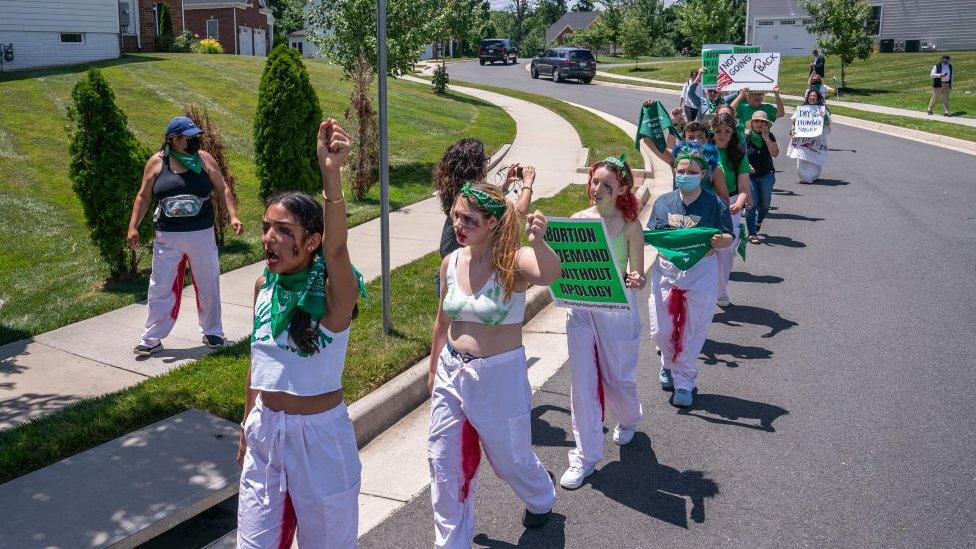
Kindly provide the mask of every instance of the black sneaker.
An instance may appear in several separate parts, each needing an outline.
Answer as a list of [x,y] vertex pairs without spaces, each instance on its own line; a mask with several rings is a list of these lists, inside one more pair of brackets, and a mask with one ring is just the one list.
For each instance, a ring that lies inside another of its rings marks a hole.
[[162,343],[160,342],[155,345],[156,346],[149,347],[145,345],[141,344],[135,347],[133,351],[137,356],[142,356],[147,357],[158,351],[162,349]]
[[226,345],[225,339],[219,336],[215,335],[204,335],[202,340],[209,348],[214,349],[220,348]]
[[540,514],[531,513],[527,508],[523,517],[522,523],[525,528],[539,528],[546,524],[549,520],[552,513],[551,511]]

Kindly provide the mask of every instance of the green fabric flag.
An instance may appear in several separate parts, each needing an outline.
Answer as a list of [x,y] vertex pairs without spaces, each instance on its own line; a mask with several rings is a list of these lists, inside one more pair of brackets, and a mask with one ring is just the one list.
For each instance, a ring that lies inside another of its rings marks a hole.
[[635,138],[635,149],[640,150],[640,142],[643,137],[649,137],[660,151],[666,150],[665,131],[669,132],[676,137],[680,137],[669,114],[661,102],[655,100],[651,105],[647,105],[642,107],[637,125],[638,129]]
[[739,232],[739,237],[740,241],[738,245],[738,252],[744,261],[746,258],[746,253],[747,239],[745,225],[740,223]]
[[702,227],[692,227],[679,229],[645,230],[643,234],[645,243],[654,246],[661,255],[683,271],[688,270],[700,261],[708,252],[712,250],[711,237],[720,233],[718,229]]
[[202,169],[202,159],[198,153],[190,154],[182,153],[174,149],[170,149],[169,153],[187,168],[197,174],[201,173]]

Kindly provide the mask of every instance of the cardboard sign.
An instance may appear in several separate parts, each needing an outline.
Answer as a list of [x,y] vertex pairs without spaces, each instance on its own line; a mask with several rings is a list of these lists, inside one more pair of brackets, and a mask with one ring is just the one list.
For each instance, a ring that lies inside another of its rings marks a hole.
[[548,225],[544,239],[560,258],[561,266],[561,275],[550,287],[554,305],[561,307],[601,310],[630,310],[630,306],[622,279],[609,242],[605,225],[602,219],[574,219],[551,217],[548,221]]
[[826,112],[826,108],[819,105],[802,105],[797,107],[794,120],[794,136],[804,138],[812,138],[821,136],[824,129],[824,116]]
[[722,54],[718,56],[718,72],[716,88],[721,91],[736,91],[746,88],[753,90],[771,90],[777,84],[780,61],[780,54],[772,52],[762,53],[742,53]]
[[702,65],[705,69],[700,83],[707,89],[715,88],[717,83],[718,71],[719,55],[724,54],[731,54],[735,52],[731,49],[702,49]]

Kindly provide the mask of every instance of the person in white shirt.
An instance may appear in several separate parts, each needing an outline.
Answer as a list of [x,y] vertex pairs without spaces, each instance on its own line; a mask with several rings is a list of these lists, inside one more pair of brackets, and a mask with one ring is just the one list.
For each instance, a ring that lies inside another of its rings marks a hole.
[[951,112],[949,106],[949,94],[951,90],[953,71],[949,55],[943,55],[939,63],[935,64],[930,72],[930,76],[933,80],[933,93],[928,108],[928,114],[932,115],[935,104],[941,98],[944,109],[944,116],[951,117]]
[[699,68],[691,71],[688,80],[683,86],[681,94],[681,104],[684,110],[685,120],[690,121],[696,120],[701,103],[702,96],[697,92],[704,69]]

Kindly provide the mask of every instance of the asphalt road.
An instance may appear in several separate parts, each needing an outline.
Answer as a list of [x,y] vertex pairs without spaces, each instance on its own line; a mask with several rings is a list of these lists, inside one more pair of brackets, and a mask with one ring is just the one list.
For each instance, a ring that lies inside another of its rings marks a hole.
[[[794,162],[781,153],[772,213],[763,228],[769,235],[764,245],[750,246],[746,263],[737,258],[730,288],[733,307],[717,313],[703,353],[697,405],[687,412],[671,407],[655,382],[659,360],[650,341],[643,342],[639,378],[646,417],[633,444],[620,449],[607,440],[607,457],[584,487],[572,493],[559,488],[555,519],[541,531],[524,531],[519,522],[523,506],[483,463],[477,502],[476,547],[681,547],[726,546],[960,547],[976,545],[976,274],[976,157],[837,124],[830,135],[830,157],[818,185],[798,185]],[[476,63],[450,65],[452,79],[489,83],[570,100],[635,120],[643,92],[598,86],[533,81],[521,66],[480,67]],[[572,443],[569,409],[569,371],[564,367],[535,397],[533,436],[539,457],[558,478],[566,467],[566,452]],[[423,494],[360,540],[364,548],[430,547],[433,537],[429,493]],[[785,145],[788,123],[780,120],[773,129]],[[676,96],[660,96],[671,105]]]

